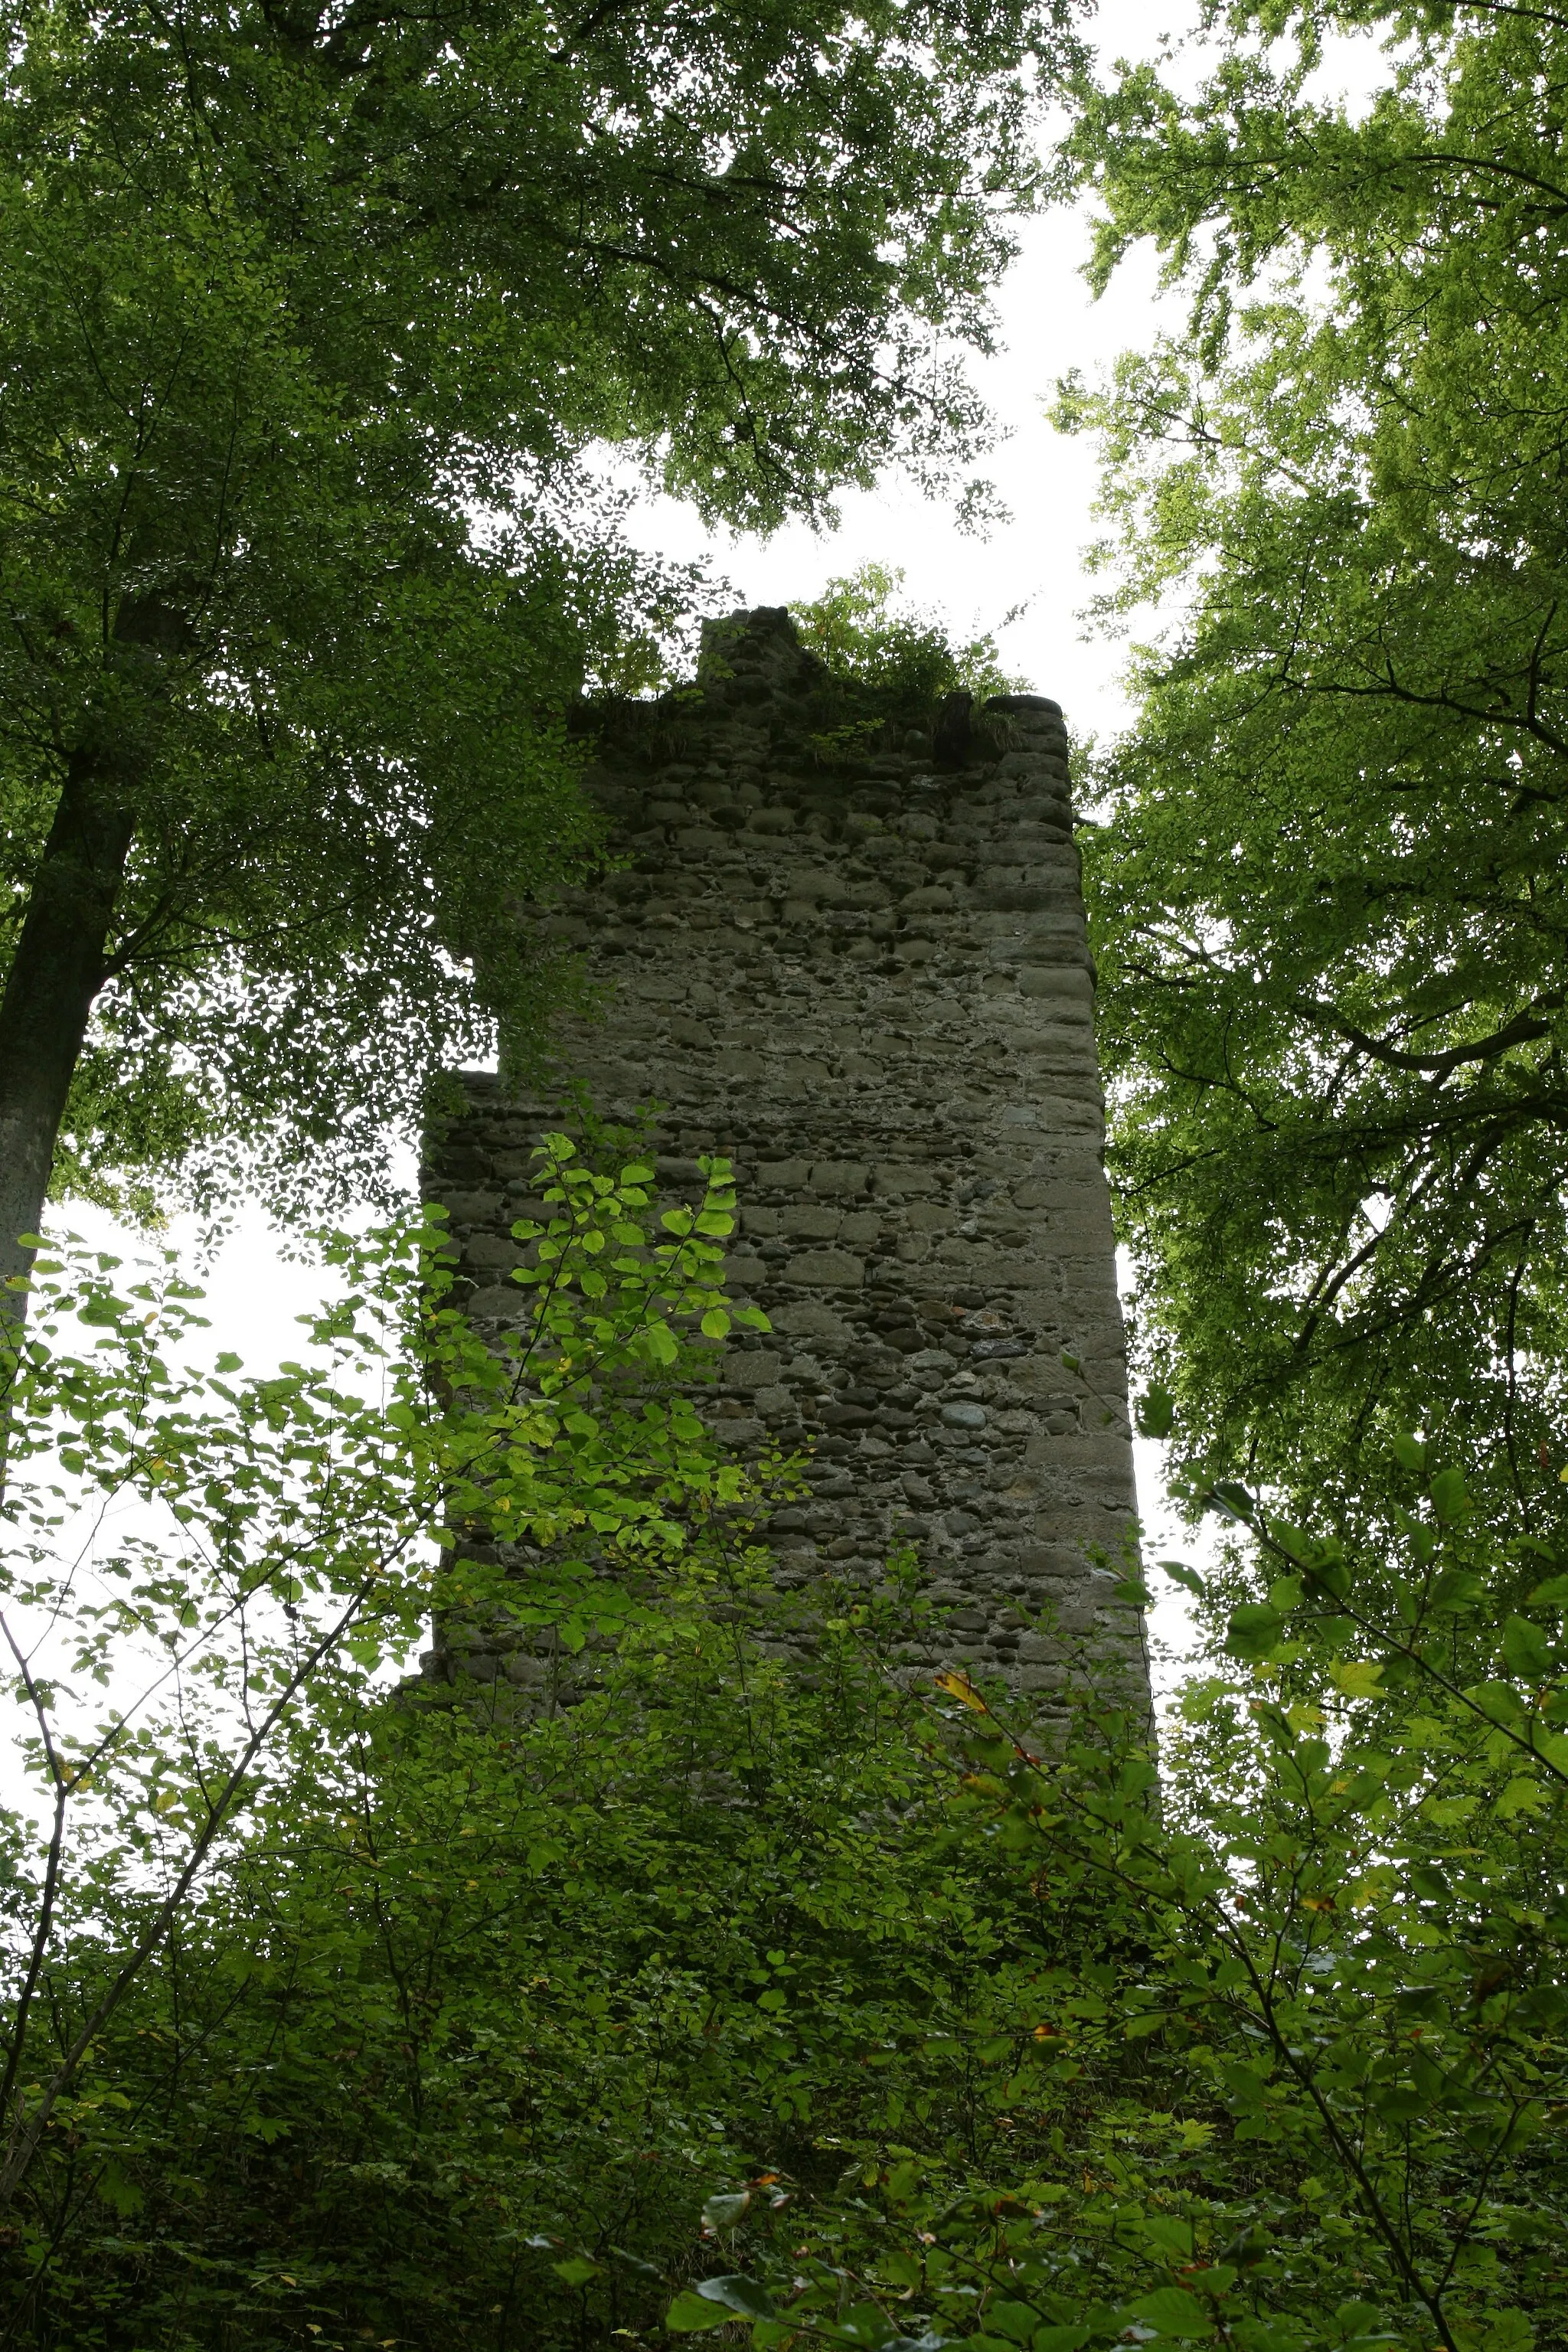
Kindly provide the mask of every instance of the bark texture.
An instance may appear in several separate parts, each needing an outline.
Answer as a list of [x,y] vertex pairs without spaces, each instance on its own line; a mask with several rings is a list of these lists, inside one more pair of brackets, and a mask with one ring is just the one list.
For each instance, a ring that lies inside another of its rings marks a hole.
[[95,997],[104,982],[107,941],[135,826],[134,814],[121,798],[121,778],[105,775],[89,754],[72,759],[37,875],[0,1008],[0,1281],[26,1275],[32,1255],[20,1237],[38,1232],[58,1132]]
[[0,1004],[0,1286],[26,1276],[33,1255],[21,1237],[37,1233],[42,1219],[59,1129],[95,1001],[109,972],[111,929],[137,823],[138,787],[149,753],[149,720],[160,697],[163,659],[178,642],[179,624],[153,599],[126,599],[110,640],[109,667],[116,688],[66,763],[64,782]]

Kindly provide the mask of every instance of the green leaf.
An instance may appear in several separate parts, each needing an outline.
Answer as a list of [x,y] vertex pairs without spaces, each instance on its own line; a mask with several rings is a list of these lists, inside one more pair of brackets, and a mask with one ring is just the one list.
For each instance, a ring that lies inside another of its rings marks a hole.
[[1365,2338],[1372,2330],[1384,2340],[1392,2340],[1395,2332],[1387,2326],[1378,2307],[1360,2299],[1342,2302],[1334,2311],[1335,2333],[1342,2340],[1352,2337]]
[[1341,1545],[1335,1538],[1323,1538],[1312,1545],[1310,1556],[1300,1563],[1310,1584],[1337,1600],[1347,1598],[1351,1589],[1351,1573]]
[[1522,1679],[1535,1681],[1544,1679],[1552,1670],[1552,1647],[1541,1629],[1521,1615],[1513,1614],[1505,1621],[1500,1653],[1510,1673]]
[[1163,1386],[1154,1382],[1145,1391],[1137,1406],[1136,1423],[1139,1433],[1147,1438],[1163,1440],[1169,1437],[1174,1425],[1175,1409],[1173,1399]]
[[1197,2339],[1213,2336],[1215,2329],[1214,2318],[1195,2296],[1178,2287],[1163,2287],[1136,2300],[1131,2306],[1131,2316],[1157,2329],[1160,2335],[1183,2339]]
[[750,2206],[752,2200],[749,2189],[736,2192],[722,2192],[708,2197],[701,2209],[703,2222],[710,2228],[730,2227],[739,2221]]
[[762,2286],[743,2275],[725,2275],[704,2280],[698,2284],[697,2294],[710,2303],[722,2305],[725,2310],[753,2319],[770,2319],[777,2316],[770,2299]]
[[1279,1611],[1265,1604],[1251,1603],[1241,1605],[1231,1612],[1226,1638],[1226,1649],[1230,1655],[1246,1660],[1258,1660],[1266,1657],[1286,1632],[1286,1621]]
[[130,2219],[141,2212],[145,2205],[145,2194],[142,2188],[132,2181],[117,2161],[110,2159],[99,2174],[95,2184],[97,2195],[123,2219]]
[[1568,1574],[1559,1574],[1547,1580],[1534,1588],[1528,1596],[1529,1605],[1561,1612],[1568,1610]]
[[1481,2352],[1531,2352],[1536,2339],[1534,2327],[1526,2314],[1517,2309],[1504,2309],[1487,2314],[1489,2324],[1481,2341]]
[[1469,1510],[1470,1503],[1463,1475],[1457,1467],[1449,1466],[1438,1472],[1431,1481],[1429,1489],[1436,1515],[1440,1522],[1450,1525]]
[[1490,1681],[1471,1686],[1465,1695],[1488,1720],[1502,1725],[1517,1724],[1522,1719],[1524,1711],[1517,1694],[1509,1684],[1500,1681]]
[[550,2264],[552,2272],[569,2285],[577,2286],[584,2284],[598,2274],[599,2265],[586,2256],[575,2255]]
[[1014,2343],[1029,2344],[1042,2315],[1029,2305],[1019,2302],[1004,2301],[989,2304],[983,2315],[984,2326]]
[[[1414,1985],[1400,1988],[1395,1994],[1395,2007],[1401,2018],[1413,2020],[1441,2022],[1447,2016],[1447,2004],[1440,1986]],[[1446,1885],[1439,1893],[1447,1894]]]
[[1426,1468],[1426,1447],[1411,1435],[1400,1433],[1391,1439],[1392,1449],[1400,1465],[1409,1471],[1419,1474]]
[[726,2325],[730,2316],[728,2310],[689,2290],[679,2295],[665,2315],[665,2326],[674,2332],[697,2332],[712,2329]]
[[1158,1563],[1161,1570],[1176,1582],[1200,1598],[1204,1597],[1206,1590],[1204,1580],[1198,1572],[1184,1563],[1167,1559]]
[[1413,2084],[1397,2085],[1373,2095],[1372,2103],[1375,2110],[1385,2121],[1401,2124],[1412,2121],[1426,2112],[1432,2103],[1429,2095]]
[[875,2304],[866,2303],[853,2306],[844,2314],[833,2331],[832,2341],[855,2347],[868,2347],[868,2352],[891,2352],[891,2348],[900,2339],[900,2332]]

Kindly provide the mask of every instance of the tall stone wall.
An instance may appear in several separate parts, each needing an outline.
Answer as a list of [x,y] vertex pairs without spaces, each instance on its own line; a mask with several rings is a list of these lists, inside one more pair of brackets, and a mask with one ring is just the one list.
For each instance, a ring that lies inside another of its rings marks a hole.
[[[1078,1646],[1121,1656],[1134,1687],[1147,1687],[1141,1631],[1107,1599],[1135,1513],[1123,1335],[1116,1290],[1088,950],[1060,709],[1044,698],[949,698],[932,729],[900,730],[868,750],[823,724],[826,677],[782,612],[762,610],[709,629],[699,689],[633,711],[588,777],[628,865],[540,919],[552,938],[581,952],[607,997],[603,1019],[562,1025],[561,1079],[584,1083],[600,1117],[627,1120],[653,1101],[661,1175],[689,1181],[700,1152],[726,1152],[736,1165],[743,1218],[728,1276],[772,1319],[772,1333],[731,1344],[710,1408],[726,1444],[809,1448],[811,1496],[771,1522],[782,1581],[799,1584],[822,1566],[872,1579],[892,1546],[912,1542],[948,1614],[944,1654],[1047,1700]],[[430,1139],[426,1188],[448,1208],[478,1321],[516,1311],[510,1224],[526,1211],[530,1146],[561,1116],[548,1099],[508,1100],[494,1076],[465,1076],[466,1111]],[[492,1640],[468,1668],[525,1685],[541,1671],[533,1652]]]

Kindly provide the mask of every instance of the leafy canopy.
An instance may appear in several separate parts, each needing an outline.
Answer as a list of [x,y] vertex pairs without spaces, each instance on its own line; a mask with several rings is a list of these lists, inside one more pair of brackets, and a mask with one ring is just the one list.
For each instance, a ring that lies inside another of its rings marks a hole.
[[552,12],[510,0],[440,0],[430,8],[29,0],[0,11],[5,130],[0,146],[0,817],[13,937],[28,903],[64,787],[75,783],[86,830],[132,833],[104,950],[96,1022],[68,1114],[58,1181],[101,1191],[189,1162],[221,1184],[238,1153],[268,1153],[279,1181],[363,1181],[429,1072],[486,1048],[498,1015],[521,1035],[558,982],[522,961],[514,903],[574,877],[595,846],[562,734],[562,711],[586,680],[634,690],[656,677],[691,582],[630,551],[591,462],[606,446],[633,454],[705,514],[763,529],[900,457],[933,480],[969,463],[984,431],[953,353],[988,337],[986,293],[1009,252],[999,201],[1026,180],[1033,88],[1071,52],[1061,0],[920,0],[858,12],[811,0]]
[[[1103,211],[1098,272],[1150,237],[1192,299],[1191,330],[1121,362],[1108,391],[1064,388],[1059,420],[1100,435],[1109,522],[1102,618],[1116,625],[1152,602],[1168,625],[1134,661],[1137,720],[1099,768],[1103,824],[1085,843],[1106,1051],[1116,1091],[1113,1167],[1140,1275],[1143,1339],[1180,1403],[1176,1437],[1190,1462],[1376,1509],[1377,1462],[1391,1433],[1419,1426],[1462,1448],[1522,1527],[1554,1517],[1560,1500],[1563,1272],[1564,796],[1568,782],[1563,443],[1568,400],[1561,128],[1565,35],[1550,14],[1463,7],[1433,15],[1380,8],[1234,11],[1210,26],[1190,100],[1140,68],[1099,98],[1074,139]],[[1362,30],[1388,39],[1383,87],[1360,114],[1320,96],[1310,77],[1325,40]]]

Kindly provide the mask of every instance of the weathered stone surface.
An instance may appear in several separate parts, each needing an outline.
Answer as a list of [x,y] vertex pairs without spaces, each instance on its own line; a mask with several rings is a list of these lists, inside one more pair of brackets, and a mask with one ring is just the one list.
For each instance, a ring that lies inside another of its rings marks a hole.
[[[1058,705],[1035,696],[999,697],[963,732],[884,741],[846,765],[811,739],[822,674],[780,612],[721,623],[709,637],[700,692],[637,711],[589,774],[631,867],[531,919],[581,946],[604,1017],[562,1024],[557,1099],[508,1100],[492,1076],[466,1076],[467,1112],[429,1140],[426,1187],[448,1207],[480,1318],[503,1314],[510,1222],[528,1212],[528,1147],[580,1083],[601,1117],[626,1121],[654,1105],[660,1182],[691,1186],[700,1153],[718,1150],[734,1161],[743,1210],[729,1279],[767,1310],[773,1330],[731,1345],[711,1404],[716,1433],[742,1449],[768,1443],[811,1452],[814,1499],[771,1524],[781,1583],[805,1584],[820,1564],[870,1578],[894,1545],[912,1543],[949,1617],[945,1654],[1047,1702],[1084,1648],[1122,1661],[1133,1686],[1147,1689],[1141,1633],[1108,1598],[1134,1524],[1131,1457],[1092,1019],[1093,978],[1069,824],[1065,730]],[[505,1656],[504,1677],[531,1689],[545,1677],[538,1660]],[[487,1626],[488,1673],[507,1643]]]

